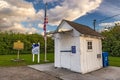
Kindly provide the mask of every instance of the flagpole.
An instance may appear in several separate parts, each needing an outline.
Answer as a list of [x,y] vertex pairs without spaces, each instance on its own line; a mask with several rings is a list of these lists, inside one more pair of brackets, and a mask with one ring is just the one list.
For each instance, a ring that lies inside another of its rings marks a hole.
[[47,37],[46,34],[47,36],[46,31],[46,25],[47,27],[46,23],[47,25],[46,19],[47,21],[47,2],[45,5],[45,10],[44,23],[44,34],[45,46],[45,54],[44,61],[47,62]]
[[45,63],[47,60],[47,39],[45,35]]

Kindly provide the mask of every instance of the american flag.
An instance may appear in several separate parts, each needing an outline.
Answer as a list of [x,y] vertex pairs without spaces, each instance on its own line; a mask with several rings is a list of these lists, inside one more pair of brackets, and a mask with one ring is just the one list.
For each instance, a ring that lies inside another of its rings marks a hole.
[[47,11],[47,2],[46,5],[45,10],[44,23],[43,29],[44,31],[44,37],[46,37],[46,26],[48,22]]
[[48,18],[46,16],[44,19],[44,25],[43,30],[46,31],[46,26],[48,22]]

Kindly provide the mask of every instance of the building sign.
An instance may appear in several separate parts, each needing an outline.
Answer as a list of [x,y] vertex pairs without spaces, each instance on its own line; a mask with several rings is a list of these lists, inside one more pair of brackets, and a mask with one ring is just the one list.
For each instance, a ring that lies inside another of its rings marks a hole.
[[39,52],[39,44],[33,44],[32,47],[32,54],[39,54],[40,50]]
[[72,46],[71,49],[72,49],[72,53],[74,53],[75,55],[76,51],[76,46]]
[[13,49],[21,50],[24,49],[24,43],[20,41],[16,41],[18,42],[14,42]]
[[14,49],[18,50],[17,57],[18,62],[20,60],[19,55],[19,50],[25,49],[24,48],[24,43],[19,40],[16,42],[15,41],[13,45],[13,49]]
[[32,45],[32,56],[33,54],[32,59],[33,63],[35,60],[35,55],[39,56],[37,57],[38,59],[38,64],[40,61],[40,43],[35,44],[34,42]]

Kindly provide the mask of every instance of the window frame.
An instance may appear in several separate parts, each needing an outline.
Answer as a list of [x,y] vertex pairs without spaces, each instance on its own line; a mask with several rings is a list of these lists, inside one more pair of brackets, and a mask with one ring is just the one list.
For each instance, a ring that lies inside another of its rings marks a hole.
[[91,40],[87,40],[87,51],[91,51],[89,52],[93,51],[93,41]]

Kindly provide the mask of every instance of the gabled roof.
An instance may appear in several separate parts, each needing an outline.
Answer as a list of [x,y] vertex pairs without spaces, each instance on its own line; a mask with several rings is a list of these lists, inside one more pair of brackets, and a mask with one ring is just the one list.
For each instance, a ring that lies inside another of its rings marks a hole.
[[68,23],[69,25],[82,34],[87,35],[95,36],[102,37],[100,34],[89,27],[84,25],[80,24],[70,21],[66,20],[62,20],[61,24],[63,21],[64,21]]

